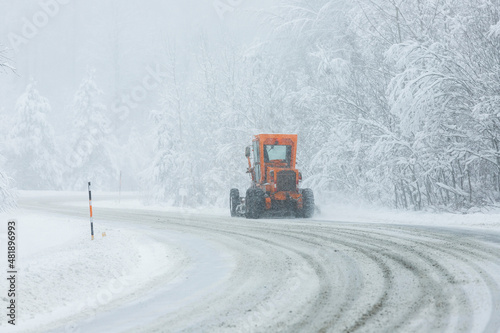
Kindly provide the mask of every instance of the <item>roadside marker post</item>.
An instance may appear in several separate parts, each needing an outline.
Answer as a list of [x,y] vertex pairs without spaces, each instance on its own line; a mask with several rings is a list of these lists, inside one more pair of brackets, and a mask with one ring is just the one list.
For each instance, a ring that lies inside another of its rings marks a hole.
[[89,201],[90,215],[91,234],[91,240],[94,240],[93,220],[92,206],[91,191],[91,182],[88,182]]

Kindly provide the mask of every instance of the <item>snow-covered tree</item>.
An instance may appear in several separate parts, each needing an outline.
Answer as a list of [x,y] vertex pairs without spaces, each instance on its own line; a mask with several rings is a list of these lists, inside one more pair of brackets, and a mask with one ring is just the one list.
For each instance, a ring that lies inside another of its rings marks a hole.
[[54,130],[47,120],[47,115],[51,110],[49,102],[45,97],[41,96],[36,87],[36,83],[32,78],[25,91],[19,98],[16,105],[17,117],[14,125],[9,133],[6,152],[7,162],[7,166],[9,173],[16,181],[17,187],[21,189],[59,189],[61,185],[62,168],[59,161],[60,157],[60,153],[55,144],[54,137]]
[[143,174],[144,181],[148,188],[148,197],[150,201],[169,204],[178,206],[199,204],[199,198],[203,196],[203,192],[199,187],[200,183],[198,174],[194,168],[202,164],[202,160],[197,153],[203,151],[202,141],[195,130],[200,124],[197,117],[197,110],[189,110],[193,101],[188,100],[187,89],[189,88],[184,77],[180,72],[179,60],[174,46],[170,46],[166,51],[166,58],[162,68],[168,73],[160,88],[159,109],[151,112],[150,118],[153,124],[153,138],[154,146],[152,162]]
[[11,208],[15,207],[16,203],[16,194],[12,187],[12,181],[4,172],[0,171],[0,212],[3,212]]
[[175,205],[186,204],[190,205],[209,204],[223,205],[227,203],[227,190],[232,187],[239,187],[243,190],[249,183],[244,156],[244,147],[250,143],[252,135],[261,132],[287,132],[287,125],[291,125],[284,108],[285,91],[283,79],[274,75],[272,57],[264,59],[262,55],[256,55],[244,48],[236,48],[229,43],[226,47],[209,50],[206,43],[202,43],[199,56],[199,70],[191,74],[189,82],[185,78],[185,73],[181,73],[179,64],[175,60],[175,52],[171,49],[164,67],[168,73],[168,78],[162,85],[159,109],[153,112],[151,117],[154,123],[155,151],[153,162],[145,173],[150,195],[155,201],[168,202]]
[[199,61],[201,69],[196,87],[199,92],[199,99],[193,107],[199,110],[198,118],[202,124],[203,136],[207,138],[204,147],[198,156],[203,156],[205,162],[201,177],[207,203],[222,205],[227,203],[227,188],[236,187],[243,190],[249,185],[249,176],[245,174],[246,162],[243,154],[245,146],[250,144],[253,134],[287,132],[292,124],[288,118],[288,113],[283,102],[286,95],[283,78],[275,74],[278,62],[255,45],[248,47],[237,47],[228,40],[225,47],[209,50],[207,46],[203,46]]
[[74,115],[73,134],[66,160],[67,166],[67,178],[69,181],[68,188],[73,189],[84,189],[89,180],[97,187],[108,190],[117,188],[119,172],[113,154],[117,145],[110,131],[110,123],[107,113],[108,111],[105,105],[100,102],[99,98],[102,93],[98,88],[95,82],[95,78],[94,70],[89,70],[86,77],[83,80],[75,96],[72,110]]
[[[12,187],[12,179],[8,177],[6,173],[3,171],[5,163],[3,155],[5,151],[6,143],[1,141],[4,139],[3,136],[0,138],[0,145],[5,148],[0,150],[0,212],[4,211],[15,206],[16,202],[16,196],[15,192]],[[12,66],[10,65],[6,56],[6,50],[2,44],[0,44],[0,68],[4,69],[7,68],[14,70]],[[5,133],[8,127],[5,126],[7,122],[3,113],[3,107],[0,111],[2,113],[0,116],[0,120],[4,126],[0,126],[2,133]]]
[[[168,203],[174,205],[183,205],[182,195],[184,194],[182,189],[191,182],[190,177],[187,177],[190,170],[182,168],[186,162],[180,149],[181,147],[176,126],[176,119],[171,116],[166,110],[160,111],[152,111],[151,118],[154,124],[154,133],[156,142],[152,164],[146,171],[145,176],[146,183],[150,185],[148,191],[148,195],[153,202],[157,202]],[[186,154],[190,153],[186,150]]]
[[1,166],[0,173],[0,212],[3,212],[7,210],[16,206],[16,200],[17,196],[16,192],[13,187],[13,180],[3,171],[4,169],[5,160],[0,151],[0,168]]
[[497,202],[500,198],[498,135],[498,77],[498,13],[500,6],[499,1],[475,0],[465,4],[459,1],[423,1],[363,0],[354,2],[339,0],[298,0],[284,5],[274,19],[275,27],[273,35],[278,55],[291,70],[277,74],[297,78],[297,87],[288,86],[289,110],[305,136],[310,165],[310,181],[314,187],[354,194],[370,200],[395,203],[398,207],[421,208],[426,205],[453,207],[467,207]]
[[0,69],[5,70],[3,71],[8,70],[15,71],[15,69],[11,63],[10,59],[7,56],[7,50],[0,42]]
[[500,124],[498,120],[499,94],[499,0],[475,0],[465,4],[461,1],[327,0],[294,0],[285,2],[274,13],[264,18],[275,26],[269,37],[246,48],[237,48],[226,38],[222,47],[210,48],[202,41],[198,57],[199,72],[190,73],[188,84],[172,71],[168,75],[171,81],[163,87],[162,103],[153,116],[157,143],[152,178],[157,185],[152,187],[158,200],[180,203],[178,190],[193,186],[187,191],[201,196],[187,196],[194,203],[222,204],[225,200],[227,189],[233,186],[245,187],[244,159],[237,159],[253,134],[261,132],[294,132],[299,134],[299,165],[305,177],[304,185],[328,192],[336,191],[353,198],[360,198],[407,208],[421,209],[427,205],[458,209],[500,202]]

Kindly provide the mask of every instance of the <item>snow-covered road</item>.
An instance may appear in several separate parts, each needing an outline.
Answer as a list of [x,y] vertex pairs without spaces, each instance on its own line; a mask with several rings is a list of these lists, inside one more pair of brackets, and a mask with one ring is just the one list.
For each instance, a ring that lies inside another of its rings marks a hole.
[[[419,226],[376,223],[359,223],[298,219],[248,220],[223,216],[180,213],[139,209],[96,208],[94,212],[97,221],[105,221],[106,225],[145,235],[169,248],[176,249],[175,256],[165,270],[115,301],[95,308],[91,315],[87,312],[75,313],[40,326],[35,330],[90,332],[137,331],[157,332],[184,331],[331,332],[500,332],[500,232],[493,230],[477,230],[462,228]],[[22,202],[23,209],[82,218],[88,215],[86,208],[68,205],[60,195],[42,199],[25,198]]]

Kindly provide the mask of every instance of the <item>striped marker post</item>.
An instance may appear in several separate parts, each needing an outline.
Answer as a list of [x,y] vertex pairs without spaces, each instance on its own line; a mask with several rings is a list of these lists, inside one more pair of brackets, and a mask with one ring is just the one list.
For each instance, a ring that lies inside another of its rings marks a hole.
[[89,201],[90,215],[91,234],[91,239],[94,240],[93,220],[92,206],[91,191],[91,182],[88,182]]

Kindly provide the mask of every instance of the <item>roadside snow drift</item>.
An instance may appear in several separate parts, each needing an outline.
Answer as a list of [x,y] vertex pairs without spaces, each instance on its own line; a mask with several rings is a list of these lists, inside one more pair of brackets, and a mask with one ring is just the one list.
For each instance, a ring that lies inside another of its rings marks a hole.
[[[95,240],[91,242],[89,221],[82,218],[64,217],[46,214],[38,214],[16,211],[9,214],[16,217],[18,229],[18,314],[16,330],[35,330],[49,323],[76,315],[83,315],[87,318],[94,316],[96,310],[133,294],[155,278],[164,274],[183,258],[181,253],[164,242],[161,243],[148,236],[123,228],[112,227],[101,222],[95,224]],[[6,222],[10,217],[3,213],[0,218],[4,223],[0,235],[3,248],[6,240]],[[5,309],[7,305],[6,295],[2,295],[1,308]],[[0,290],[7,290],[6,279],[1,279]],[[8,323],[2,320],[0,328],[3,332]],[[102,237],[102,232],[106,232],[106,236]],[[8,324],[9,332],[12,327]]]

